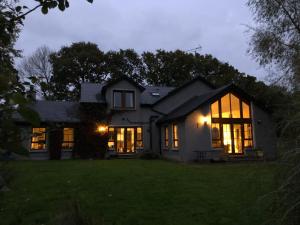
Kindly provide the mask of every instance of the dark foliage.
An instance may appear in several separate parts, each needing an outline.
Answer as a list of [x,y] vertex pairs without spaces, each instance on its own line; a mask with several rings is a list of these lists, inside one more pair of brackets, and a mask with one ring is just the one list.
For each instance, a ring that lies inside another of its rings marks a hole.
[[141,159],[148,160],[158,159],[159,157],[160,156],[156,153],[150,150],[146,150],[142,152],[137,156]]

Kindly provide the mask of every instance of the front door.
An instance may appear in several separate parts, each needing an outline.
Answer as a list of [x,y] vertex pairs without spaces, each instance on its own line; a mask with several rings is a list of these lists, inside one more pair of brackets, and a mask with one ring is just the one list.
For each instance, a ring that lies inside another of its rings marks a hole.
[[134,133],[135,129],[133,128],[116,128],[116,132],[117,136],[116,140],[117,144],[116,145],[116,149],[118,153],[134,153],[135,151],[135,138]]
[[223,143],[225,150],[226,153],[233,154],[241,154],[243,153],[242,142],[242,135],[241,124],[223,124]]

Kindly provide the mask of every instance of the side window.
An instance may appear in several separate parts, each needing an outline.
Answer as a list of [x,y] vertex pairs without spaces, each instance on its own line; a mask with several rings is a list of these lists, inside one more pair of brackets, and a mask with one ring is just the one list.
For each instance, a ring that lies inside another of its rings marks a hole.
[[46,128],[32,128],[31,148],[31,150],[42,150],[46,149]]
[[113,93],[113,108],[118,109],[133,109],[135,106],[135,96],[134,91],[120,90],[114,90]]
[[172,130],[173,146],[171,146],[175,149],[177,149],[179,146],[178,129],[178,125],[177,124],[173,124],[172,129]]
[[164,138],[163,136],[164,140],[164,148],[168,148],[169,146],[169,133],[168,126],[165,126],[164,129]]
[[62,148],[65,149],[72,149],[74,146],[74,129],[72,128],[64,128],[63,131],[63,139]]

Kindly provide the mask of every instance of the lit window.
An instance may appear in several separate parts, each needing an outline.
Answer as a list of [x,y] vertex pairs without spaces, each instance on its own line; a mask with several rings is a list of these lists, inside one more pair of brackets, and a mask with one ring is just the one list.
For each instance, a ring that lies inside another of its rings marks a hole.
[[113,91],[113,107],[119,109],[127,109],[134,108],[135,106],[134,91],[126,91],[122,90],[120,91]]
[[241,117],[240,112],[240,102],[239,98],[238,98],[232,94],[230,94],[231,104],[230,103],[231,107],[231,117],[234,118],[239,118]]
[[225,96],[221,98],[221,106],[222,114],[222,118],[230,118],[230,95],[229,94],[225,95]]
[[242,103],[243,117],[244,118],[250,118],[250,107],[247,103],[243,102]]
[[115,144],[114,139],[115,138],[114,135],[114,129],[113,127],[109,127],[108,132],[108,147],[111,151],[112,150],[115,148]]
[[62,148],[65,149],[72,149],[74,146],[74,129],[72,128],[64,128],[63,131],[63,139]]
[[245,148],[250,147],[254,146],[253,145],[252,127],[251,124],[244,124],[244,146]]
[[222,147],[222,144],[220,132],[220,124],[218,123],[212,123],[211,127],[212,133],[212,144],[213,148],[217,148]]
[[173,138],[173,148],[176,148],[174,149],[178,148],[179,144],[178,135],[178,126],[177,124],[173,124],[172,129],[173,127],[172,131],[173,129],[172,133],[173,135],[172,134]]
[[142,148],[143,146],[143,132],[141,127],[137,127],[136,130],[137,128],[136,135],[136,147],[138,148]]
[[165,126],[164,129],[164,147],[167,148],[169,147],[169,133],[168,126]]
[[211,106],[211,114],[212,118],[219,118],[219,101],[214,102]]
[[31,147],[32,150],[44,150],[46,147],[46,128],[32,128],[32,132]]

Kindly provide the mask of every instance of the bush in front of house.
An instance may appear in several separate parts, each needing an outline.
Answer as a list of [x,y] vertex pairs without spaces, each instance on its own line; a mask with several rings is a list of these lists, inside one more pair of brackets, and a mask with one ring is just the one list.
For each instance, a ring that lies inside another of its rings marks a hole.
[[156,153],[150,150],[146,150],[144,151],[140,153],[139,152],[138,158],[146,160],[151,160],[160,158],[158,157],[160,156]]

